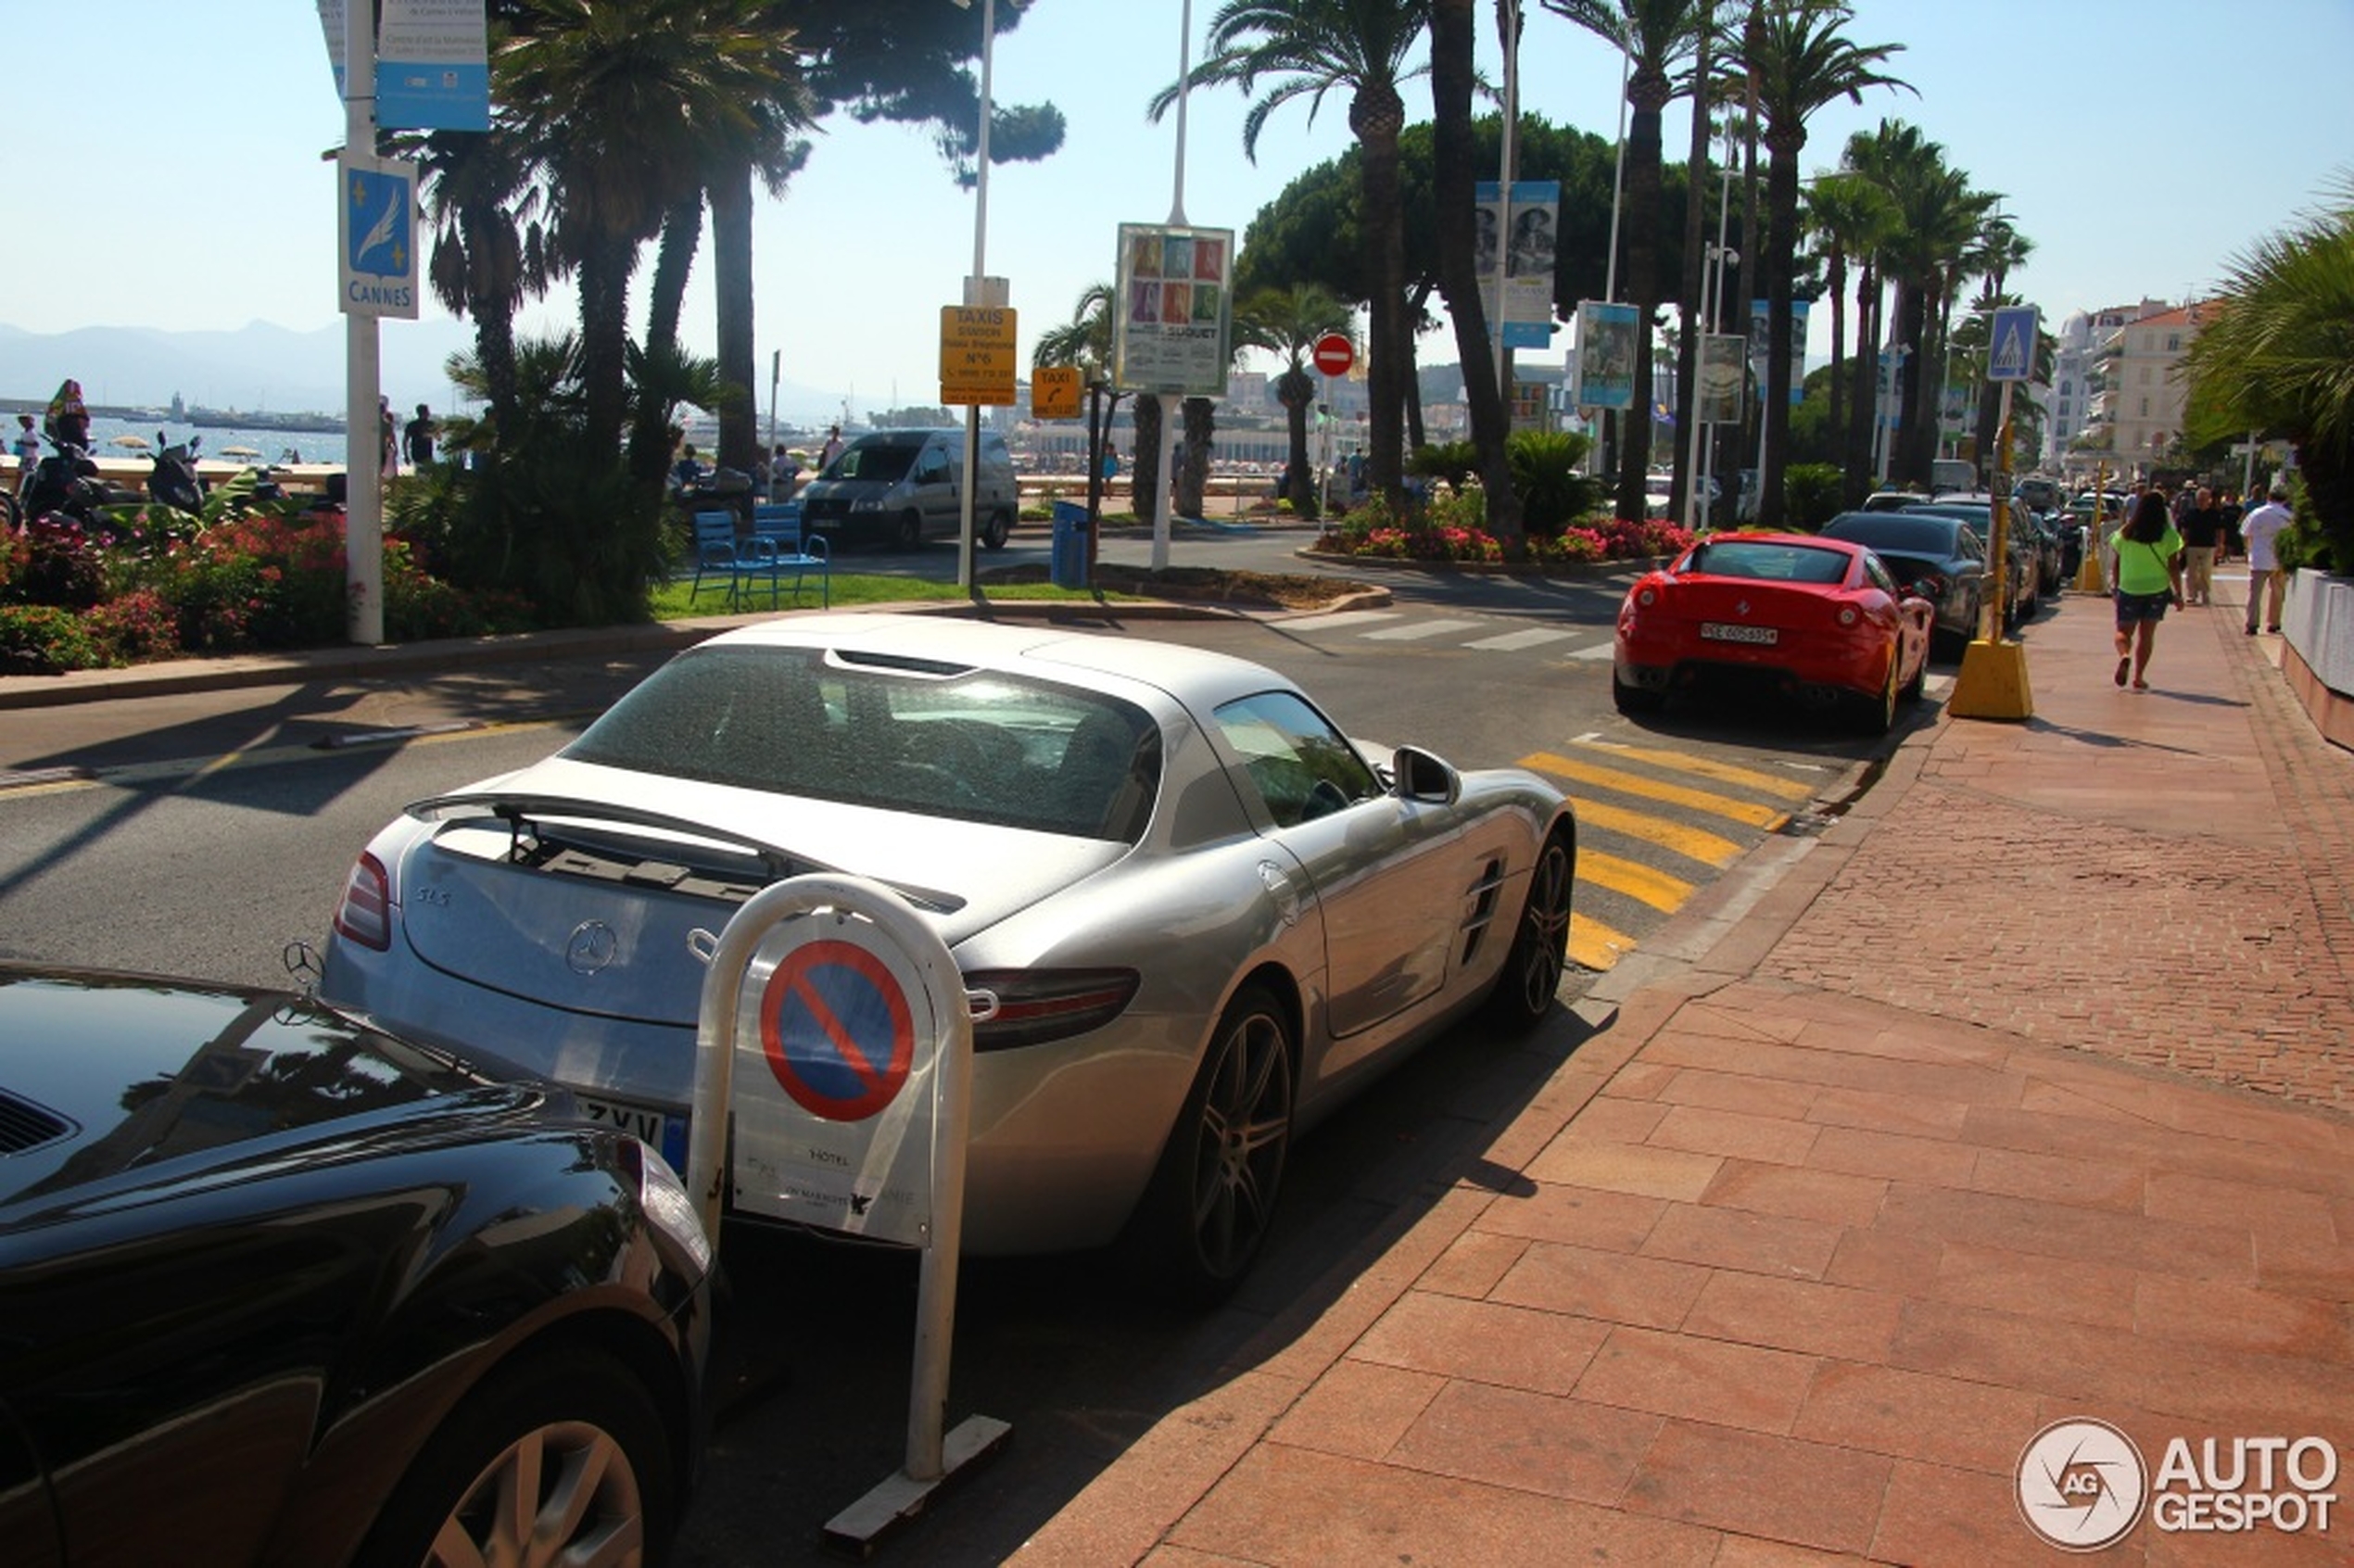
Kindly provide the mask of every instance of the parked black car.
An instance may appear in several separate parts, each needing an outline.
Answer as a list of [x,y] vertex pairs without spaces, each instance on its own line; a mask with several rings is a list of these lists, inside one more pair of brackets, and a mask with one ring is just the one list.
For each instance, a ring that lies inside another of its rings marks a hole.
[[659,1157],[626,1135],[576,1119],[560,1090],[497,1082],[451,1056],[410,1045],[296,996],[146,977],[0,965],[0,1562],[19,1567],[85,1563],[417,1564],[461,1531],[491,1562],[539,1561],[528,1532],[588,1559],[635,1541],[658,1559],[697,1473],[710,1316],[709,1250],[691,1205]]
[[1854,512],[1839,514],[1819,531],[1825,537],[1850,540],[1871,548],[1899,583],[1917,586],[1936,608],[1931,648],[1941,657],[1955,657],[1979,635],[1981,607],[1990,589],[1986,546],[1969,524],[1955,517],[1908,510],[1900,512]]
[[[2059,556],[2057,546],[2035,523],[2031,509],[2015,499],[2009,503],[2009,525],[2006,531],[2006,544],[2011,563],[2006,585],[2006,630],[2033,617],[2044,591],[2057,591]],[[1953,497],[1906,506],[1904,511],[1955,517],[1968,524],[1984,538],[1991,531],[1991,497],[1982,495]]]

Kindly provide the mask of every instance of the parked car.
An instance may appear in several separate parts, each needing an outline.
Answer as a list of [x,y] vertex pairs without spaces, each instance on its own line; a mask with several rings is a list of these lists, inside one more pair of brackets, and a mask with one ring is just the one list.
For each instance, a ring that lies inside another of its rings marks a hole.
[[1955,657],[1978,636],[1985,596],[1991,590],[1985,545],[1969,523],[1949,516],[1911,512],[1841,512],[1823,527],[1819,537],[1860,544],[1873,550],[1897,581],[1914,586],[1933,604],[1932,654]]
[[[877,430],[852,440],[800,494],[804,527],[828,538],[893,544],[910,550],[930,537],[961,536],[966,432],[960,428]],[[1019,508],[1019,482],[1003,436],[985,430],[980,434],[980,478],[974,495],[975,534],[984,549],[1002,549],[1015,525]]]
[[[2058,553],[2024,504],[2014,499],[2009,502],[2005,539],[2010,569],[2006,581],[2006,626],[2014,627],[2033,617],[2048,583],[2057,588]],[[1935,501],[1917,503],[1904,510],[1909,512],[1954,516],[1970,524],[1983,534],[1991,531],[1991,495],[1949,496]]]
[[1264,1238],[1292,1136],[1373,1072],[1478,1006],[1502,1028],[1530,1028],[1550,1007],[1565,963],[1576,823],[1555,787],[1519,769],[1461,772],[1422,749],[1373,752],[1348,739],[1297,687],[1260,665],[1130,638],[880,613],[781,621],[729,632],[672,660],[549,760],[411,808],[374,839],[353,868],[325,956],[323,994],[456,1050],[487,1040],[524,1042],[524,1067],[575,1086],[590,1108],[643,1131],[682,1160],[702,971],[689,944],[764,885],[816,869],[869,878],[903,891],[937,928],[976,1001],[974,1083],[963,1236],[967,1251],[1003,1254],[1087,1248],[1118,1240],[1169,1288],[1209,1300],[1239,1281]]
[[1621,713],[1656,711],[1673,692],[1705,683],[1764,683],[1808,701],[1851,706],[1875,733],[1892,727],[1900,704],[1919,697],[1924,686],[1933,608],[1926,598],[1900,586],[1868,547],[1797,534],[1728,534],[1699,542],[1665,568],[1648,574],[1629,588],[1618,616],[1614,660],[1614,695]]
[[664,1163],[637,1141],[574,1116],[561,1090],[493,1081],[469,1060],[411,1043],[295,995],[139,976],[0,964],[0,1562],[19,1564],[211,1562],[324,1564],[476,1561],[598,1560],[632,1542],[660,1551],[698,1469],[710,1310],[709,1248],[693,1208]]

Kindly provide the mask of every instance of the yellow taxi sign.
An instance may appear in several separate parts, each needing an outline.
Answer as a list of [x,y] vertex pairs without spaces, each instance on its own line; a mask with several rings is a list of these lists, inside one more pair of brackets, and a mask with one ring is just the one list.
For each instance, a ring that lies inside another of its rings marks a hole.
[[1016,348],[1017,312],[1009,307],[947,306],[941,309],[940,368],[941,399],[943,405],[1009,405],[1015,403],[1018,360]]
[[1042,420],[1078,418],[1081,411],[1082,373],[1076,366],[1046,366],[1034,369],[1031,377],[1032,399],[1032,418]]

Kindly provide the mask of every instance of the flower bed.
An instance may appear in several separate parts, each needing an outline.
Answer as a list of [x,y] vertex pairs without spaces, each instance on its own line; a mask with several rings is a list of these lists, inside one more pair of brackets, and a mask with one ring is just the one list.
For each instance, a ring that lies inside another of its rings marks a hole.
[[[1377,502],[1359,507],[1325,527],[1315,547],[1321,551],[1354,557],[1470,563],[1502,563],[1507,558],[1503,544],[1485,527],[1484,507],[1477,505],[1474,487],[1462,496],[1442,495],[1418,516],[1401,520]],[[1592,519],[1567,526],[1556,534],[1532,533],[1525,536],[1520,562],[1542,567],[1650,559],[1678,554],[1693,541],[1690,531],[1658,520]]]

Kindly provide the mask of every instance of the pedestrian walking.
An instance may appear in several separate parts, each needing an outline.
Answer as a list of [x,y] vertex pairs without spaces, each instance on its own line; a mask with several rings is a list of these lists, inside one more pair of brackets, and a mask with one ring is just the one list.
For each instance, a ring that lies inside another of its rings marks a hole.
[[434,461],[437,428],[426,404],[422,402],[416,406],[415,417],[405,426],[404,442],[407,459],[412,470],[421,472]]
[[398,474],[399,427],[397,417],[390,406],[388,394],[380,397],[381,478],[388,479]]
[[2248,563],[2249,579],[2245,625],[2246,635],[2255,636],[2259,625],[2259,601],[2266,607],[2260,620],[2267,631],[2279,633],[2285,583],[2278,559],[2277,537],[2293,522],[2285,487],[2277,483],[2271,487],[2269,502],[2252,509],[2242,520],[2242,532]]
[[2144,498],[2154,492],[2146,481],[2136,480],[2120,510],[2112,517],[2104,519],[2097,546],[2106,590],[2113,597],[2119,589],[2117,540],[2122,530],[2136,513]]
[[19,427],[12,445],[16,466],[16,492],[20,499],[29,488],[32,476],[40,456],[41,438],[33,415],[28,411],[18,414]]
[[2169,603],[2179,609],[2183,605],[2182,537],[2174,527],[2163,494],[2154,491],[2145,495],[2116,538],[2117,559],[2115,685],[2125,687],[2130,671],[2134,690],[2147,690],[2146,669],[2158,626]]
[[2212,490],[2203,486],[2197,490],[2193,503],[2176,525],[2183,539],[2184,591],[2186,603],[2210,606],[2213,569],[2223,536],[2222,513]]
[[836,424],[829,427],[828,437],[823,446],[818,462],[820,472],[829,469],[844,447],[840,425]]
[[87,449],[90,443],[89,414],[79,381],[70,378],[62,382],[58,390],[46,408],[44,424],[45,433],[60,445]]

